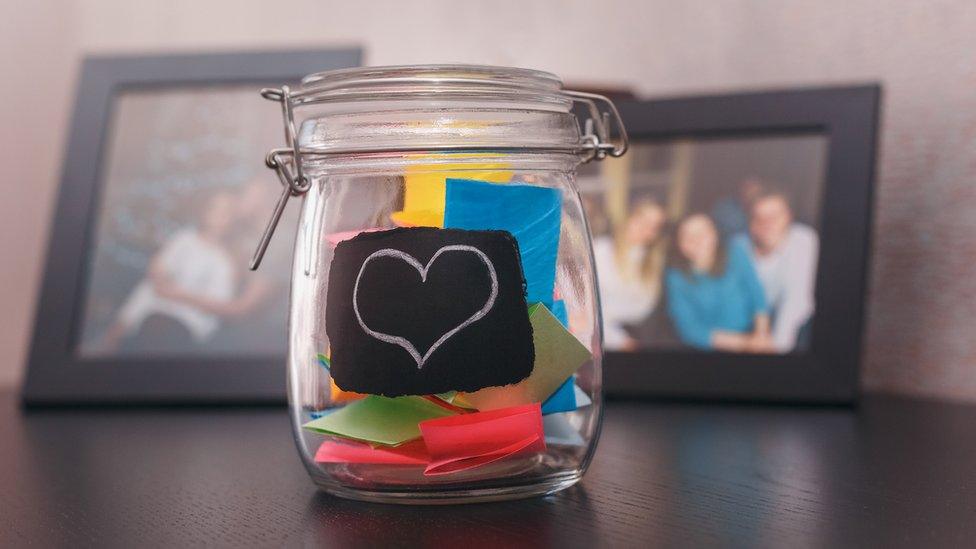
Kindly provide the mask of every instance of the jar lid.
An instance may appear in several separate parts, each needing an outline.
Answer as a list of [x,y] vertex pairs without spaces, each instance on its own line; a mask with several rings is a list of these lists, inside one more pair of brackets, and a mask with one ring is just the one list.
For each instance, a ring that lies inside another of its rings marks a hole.
[[[626,134],[615,107],[607,98],[594,94],[564,90],[560,78],[550,73],[528,69],[469,65],[415,65],[342,69],[306,75],[299,88],[262,89],[263,97],[282,103],[288,148],[292,154],[327,155],[445,151],[466,151],[569,152],[579,154],[582,161],[624,154],[627,146]],[[588,118],[582,128],[572,110],[576,103],[584,105]],[[611,114],[619,134],[621,145],[610,143]],[[296,126],[296,111],[301,108],[303,116]]]

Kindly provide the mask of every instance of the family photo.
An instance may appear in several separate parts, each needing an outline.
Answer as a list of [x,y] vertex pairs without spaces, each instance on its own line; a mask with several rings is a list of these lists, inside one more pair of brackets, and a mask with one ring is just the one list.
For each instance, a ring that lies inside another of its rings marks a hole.
[[815,288],[819,247],[819,222],[827,139],[814,134],[784,137],[691,139],[639,143],[627,158],[580,175],[581,189],[594,237],[594,249],[602,307],[605,348],[612,351],[635,351],[643,349],[670,349],[763,354],[803,353],[809,349],[815,306]]
[[[258,159],[279,139],[280,121],[274,112],[267,112],[251,85],[123,92],[117,101],[106,148],[104,184],[94,228],[94,250],[90,264],[79,348],[81,356],[260,355],[283,355],[289,278],[291,271],[291,249],[285,236],[271,245],[261,270],[252,274],[247,267],[253,247],[261,233],[268,209],[277,197],[273,177]],[[282,231],[294,233],[294,211],[282,223]]]

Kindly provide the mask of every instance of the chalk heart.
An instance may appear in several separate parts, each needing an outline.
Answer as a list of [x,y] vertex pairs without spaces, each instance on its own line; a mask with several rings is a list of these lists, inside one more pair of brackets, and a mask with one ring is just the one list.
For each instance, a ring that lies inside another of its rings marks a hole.
[[[353,291],[353,307],[358,323],[366,333],[378,340],[399,346],[407,351],[421,369],[432,354],[449,339],[463,329],[484,317],[494,306],[499,290],[498,278],[493,264],[485,253],[475,247],[467,245],[448,245],[438,249],[426,264],[422,265],[416,258],[400,250],[387,248],[376,251],[365,259],[357,275]],[[417,348],[406,338],[373,330],[365,323],[359,310],[358,295],[360,281],[367,266],[372,260],[382,257],[389,257],[401,260],[412,266],[420,274],[422,282],[426,282],[430,267],[441,255],[452,252],[474,254],[482,261],[486,268],[491,280],[490,295],[482,307],[464,321],[444,333],[421,355]]]

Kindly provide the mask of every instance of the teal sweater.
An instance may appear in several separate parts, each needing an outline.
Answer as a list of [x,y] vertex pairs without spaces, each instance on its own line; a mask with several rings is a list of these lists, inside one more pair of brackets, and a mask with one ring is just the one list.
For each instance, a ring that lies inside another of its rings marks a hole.
[[666,288],[669,314],[682,341],[687,344],[700,349],[711,349],[711,338],[714,331],[718,330],[744,333],[752,330],[755,316],[759,314],[768,314],[768,307],[763,290],[747,250],[739,243],[733,243],[729,249],[727,263],[724,273],[718,276],[700,273],[687,274],[675,268],[668,268],[666,276]]

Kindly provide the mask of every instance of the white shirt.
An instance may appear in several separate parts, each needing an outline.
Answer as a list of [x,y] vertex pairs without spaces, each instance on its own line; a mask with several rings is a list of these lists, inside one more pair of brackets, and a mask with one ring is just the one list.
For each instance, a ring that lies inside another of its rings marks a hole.
[[817,262],[819,251],[819,240],[817,234],[811,227],[797,223],[792,223],[782,243],[770,253],[760,256],[750,240],[748,246],[768,302],[773,312],[772,336],[776,351],[784,353],[794,350],[799,331],[814,313],[814,294]]
[[[169,238],[159,253],[161,266],[174,285],[182,290],[217,300],[229,300],[234,294],[234,275],[232,259],[225,250],[201,238],[195,229],[182,229]],[[145,319],[154,314],[162,314],[175,319],[184,325],[198,342],[206,341],[219,327],[219,317],[200,310],[188,304],[161,297],[155,292],[151,281],[147,278],[137,285],[120,310],[119,317],[129,332],[137,331]]]
[[647,252],[645,248],[635,246],[628,250],[625,259],[627,264],[619,266],[616,259],[614,240],[609,237],[601,237],[594,240],[594,253],[601,300],[605,349],[620,350],[631,338],[624,328],[624,324],[632,324],[641,322],[652,312],[659,300],[660,286],[650,286],[642,282],[639,277],[640,267]]

